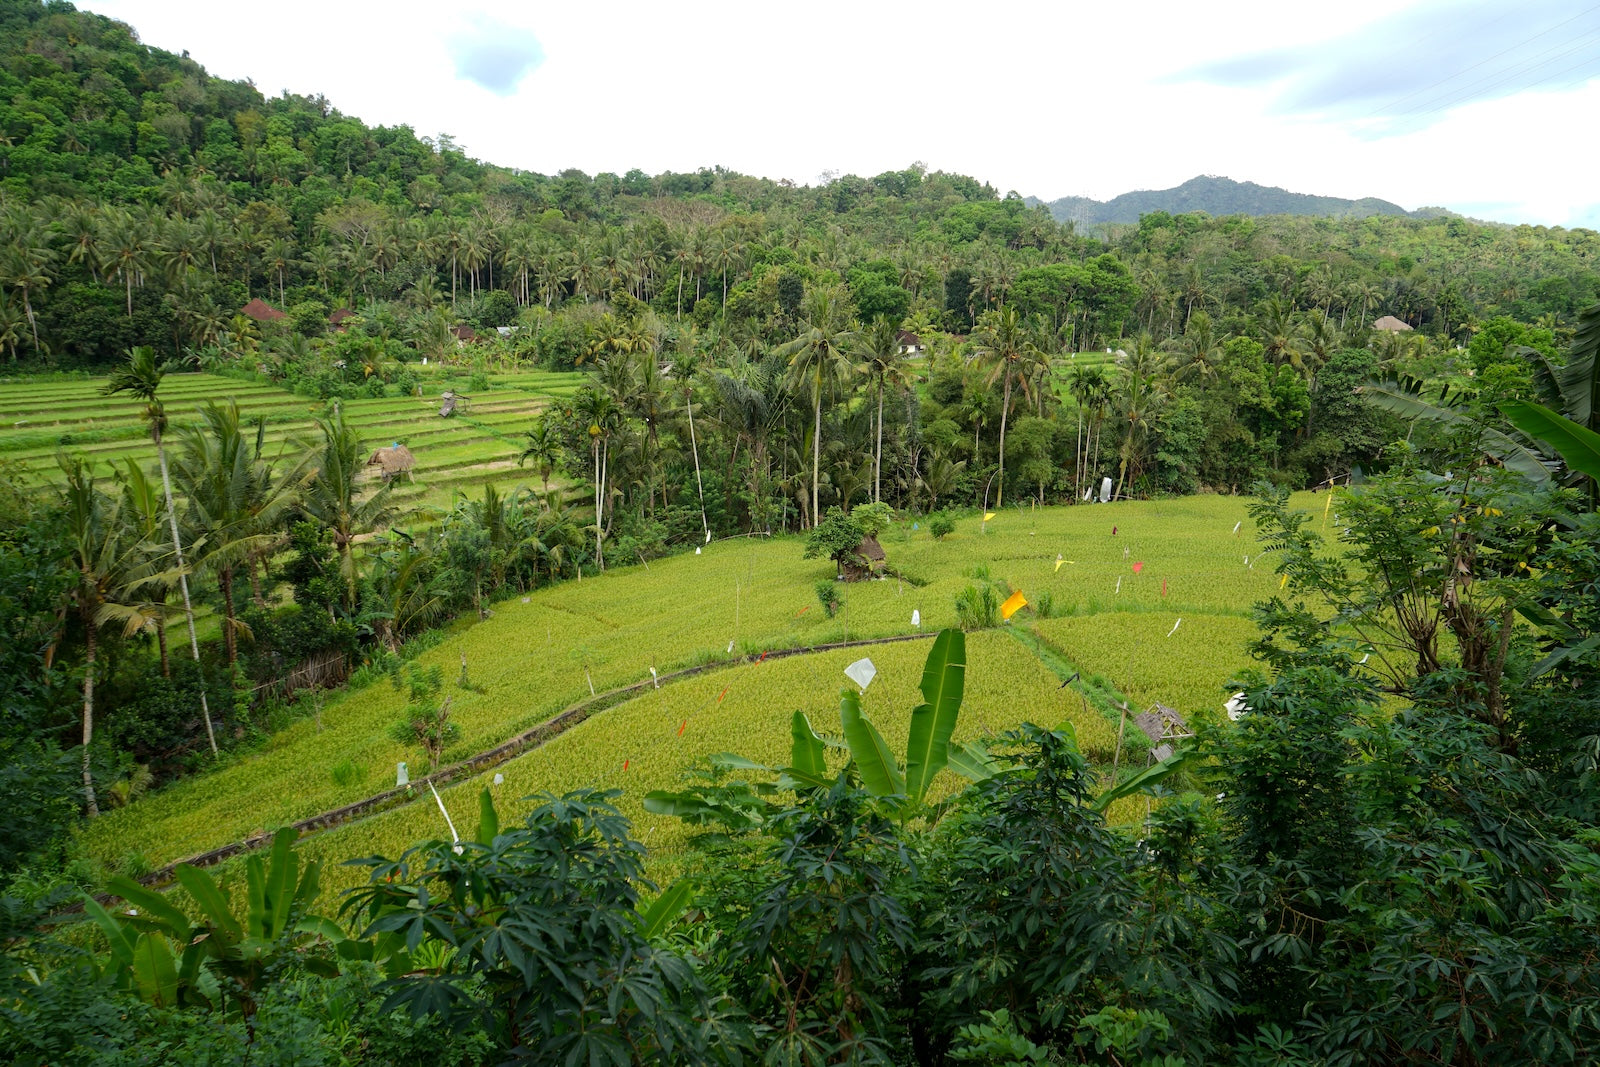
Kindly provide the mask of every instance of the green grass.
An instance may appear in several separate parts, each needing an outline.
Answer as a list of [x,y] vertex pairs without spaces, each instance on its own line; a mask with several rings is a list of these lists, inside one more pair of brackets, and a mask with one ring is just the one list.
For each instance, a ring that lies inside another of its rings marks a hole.
[[[911,612],[918,609],[925,631],[955,624],[954,600],[979,565],[1034,599],[1048,590],[1064,619],[1042,621],[1040,632],[1069,659],[1137,699],[1160,699],[1187,712],[1221,704],[1216,687],[1247,660],[1241,645],[1251,634],[1243,612],[1277,585],[1268,565],[1248,570],[1241,558],[1255,547],[1242,498],[1198,497],[1184,500],[1038,510],[1007,508],[986,526],[968,518],[942,543],[905,526],[882,537],[890,562],[921,585],[891,579],[845,587],[841,615],[828,620],[815,598],[814,584],[834,571],[831,562],[802,560],[800,539],[737,539],[710,544],[703,552],[622,568],[501,602],[487,622],[461,625],[419,659],[455,678],[463,652],[480,693],[457,692],[452,711],[463,737],[446,760],[490,748],[588,695],[584,664],[601,691],[676,669],[742,653],[912,632]],[[418,764],[420,753],[389,740],[388,729],[404,702],[386,683],[329,700],[321,732],[304,720],[277,735],[266,750],[168,788],[94,821],[82,835],[87,851],[109,863],[134,850],[155,866],[354,801],[391,782],[396,760]],[[783,715],[806,701],[835,699],[839,672],[804,660],[784,669],[799,672],[773,703]],[[612,759],[601,747],[569,750],[570,774],[597,776]],[[974,664],[972,685],[1023,685],[1014,668]],[[1019,643],[1007,640],[1009,658],[991,663],[1038,662]],[[1144,664],[1174,658],[1170,687]],[[366,774],[337,781],[332,769],[347,760]],[[1017,690],[1021,708],[1038,708],[1029,684]],[[989,712],[975,704],[969,717],[981,729]],[[1178,616],[1186,620],[1172,639],[1163,638]],[[895,656],[921,656],[909,646],[893,646]],[[1203,654],[1210,674],[1194,671],[1193,660]],[[593,721],[620,722],[615,708]],[[342,854],[359,855],[364,845],[349,844]],[[730,736],[717,749],[738,747]]]

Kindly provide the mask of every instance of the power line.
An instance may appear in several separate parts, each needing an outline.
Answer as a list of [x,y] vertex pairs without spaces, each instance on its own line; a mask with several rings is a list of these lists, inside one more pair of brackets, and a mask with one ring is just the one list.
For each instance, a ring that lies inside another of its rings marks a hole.
[[[1394,108],[1418,96],[1424,96],[1471,71],[1520,49],[1547,35],[1600,10],[1600,4],[1596,4],[1563,21],[1531,35],[1500,51],[1434,82],[1400,97],[1371,114],[1370,118],[1378,118]],[[1508,16],[1502,16],[1484,25],[1481,29],[1487,29]],[[1552,47],[1539,55],[1571,43],[1570,40]],[[1400,118],[1411,111],[1393,117]]]
[[[1595,37],[1600,34],[1600,27],[1574,39],[1555,45],[1510,67],[1488,74],[1449,92],[1392,117],[1396,120],[1414,115],[1430,115],[1487,94],[1500,87],[1523,77],[1539,75],[1541,70],[1591,46]],[[1585,58],[1579,65],[1590,62],[1592,58]]]

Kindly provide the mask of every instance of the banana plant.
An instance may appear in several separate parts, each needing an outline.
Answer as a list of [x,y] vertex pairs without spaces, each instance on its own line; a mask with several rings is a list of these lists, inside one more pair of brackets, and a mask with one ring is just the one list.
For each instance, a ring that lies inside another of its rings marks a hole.
[[[975,782],[994,775],[998,768],[981,745],[951,742],[963,699],[966,662],[965,633],[956,628],[939,632],[926,660],[921,685],[922,700],[912,711],[904,766],[897,760],[891,748],[862,709],[860,695],[848,689],[841,690],[840,713],[843,743],[868,794],[892,804],[902,817],[927,809],[926,797],[939,772],[948,769]],[[759,829],[772,807],[764,798],[776,793],[826,787],[832,782],[826,765],[829,742],[818,736],[803,712],[796,710],[791,718],[791,754],[789,764],[777,768],[726,752],[712,757],[714,772],[760,772],[777,776],[766,782],[703,786],[683,792],[653,791],[644,798],[644,807],[653,813],[674,815],[698,825],[717,825],[736,830]]]
[[277,973],[281,962],[293,955],[316,973],[337,973],[330,958],[302,952],[320,939],[337,946],[346,941],[343,931],[332,921],[307,911],[319,891],[320,864],[311,861],[302,872],[292,845],[299,831],[286,827],[275,834],[266,863],[259,854],[247,857],[243,915],[235,914],[228,897],[208,872],[184,863],[175,872],[200,918],[194,919],[165,896],[121,875],[108,880],[107,889],[132,907],[117,915],[87,896],[84,908],[105,934],[110,947],[110,968],[119,986],[158,1006],[223,1007],[223,988],[230,988],[247,1020],[253,1017],[259,990]]

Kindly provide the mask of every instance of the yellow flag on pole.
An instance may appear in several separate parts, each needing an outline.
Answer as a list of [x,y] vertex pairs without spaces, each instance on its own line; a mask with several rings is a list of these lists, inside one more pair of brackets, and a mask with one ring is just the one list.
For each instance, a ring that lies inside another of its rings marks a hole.
[[1286,572],[1282,577],[1280,584],[1280,589],[1285,588],[1287,584],[1289,577]]
[[1055,565],[1053,573],[1058,572],[1063,563],[1063,559],[1058,555]]
[[996,514],[991,512],[986,512],[983,517],[983,521],[986,522],[994,518]]
[[1020,590],[1012,593],[1010,597],[1001,605],[1001,612],[1003,619],[1008,620],[1019,610],[1028,603]]

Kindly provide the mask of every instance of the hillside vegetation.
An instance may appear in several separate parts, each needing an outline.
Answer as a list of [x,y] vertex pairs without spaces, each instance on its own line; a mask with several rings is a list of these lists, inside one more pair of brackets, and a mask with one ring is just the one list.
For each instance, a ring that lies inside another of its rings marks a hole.
[[[0,0],[0,698],[0,1046],[19,1064],[919,1064],[1582,1064],[1600,1059],[1600,301],[1600,234],[1441,217],[1248,215],[1270,192],[1238,186],[1225,214],[1159,209],[1085,233],[1016,195],[921,166],[801,187],[727,172],[542,175],[467,158],[447,136],[368,126],[321,98],[262,95],[65,3]],[[846,684],[845,665],[866,656],[880,679]]]

